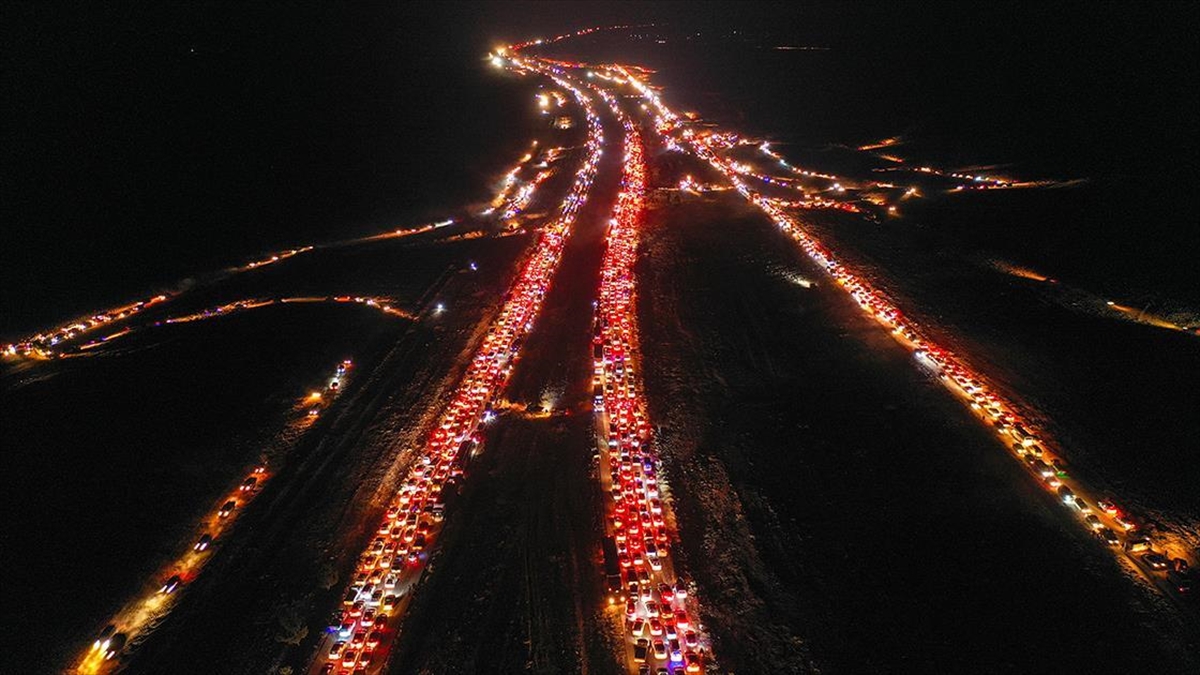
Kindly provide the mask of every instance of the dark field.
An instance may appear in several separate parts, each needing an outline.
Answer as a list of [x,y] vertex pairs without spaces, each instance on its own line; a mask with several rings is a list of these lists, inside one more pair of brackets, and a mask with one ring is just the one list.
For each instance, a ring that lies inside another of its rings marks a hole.
[[[482,56],[505,36],[526,38],[543,6],[467,4],[436,17],[403,4],[393,12],[245,9],[218,21],[197,10],[83,12],[53,33],[42,33],[43,9],[22,11],[3,83],[11,175],[0,218],[15,225],[4,256],[0,329],[6,338],[158,288],[182,294],[136,317],[131,334],[56,361],[0,363],[0,443],[10,515],[0,534],[0,672],[60,673],[127,600],[151,594],[249,468],[266,461],[272,473],[165,619],[138,637],[118,672],[281,675],[315,670],[318,644],[373,529],[500,307],[543,218],[552,217],[578,163],[584,126],[554,132],[533,98],[541,81],[493,68]],[[541,54],[650,65],[667,104],[710,124],[765,138],[797,167],[879,179],[878,161],[854,148],[893,135],[909,163],[1066,182],[1057,188],[960,193],[925,188],[892,219],[805,210],[802,225],[1058,439],[1070,473],[1112,496],[1178,549],[1200,554],[1200,336],[1145,324],[1148,316],[1200,327],[1196,163],[1194,11],[1168,26],[1152,12],[982,9],[933,20],[864,3],[837,21],[780,5],[730,22],[715,4],[655,9],[663,25],[562,41]],[[698,195],[651,189],[637,268],[641,372],[678,532],[674,562],[695,585],[718,673],[1200,673],[1198,597],[1158,593],[1146,574],[1100,545],[962,405],[778,230],[731,192]],[[398,613],[399,634],[383,673],[622,673],[621,607],[606,606],[602,546],[606,499],[598,487],[591,380],[592,311],[621,161],[620,128],[604,113],[606,144],[596,181],[493,420],[452,491],[426,574]],[[526,230],[505,237],[479,214],[498,179],[533,140],[568,149],[525,213]],[[645,127],[652,188],[673,187],[684,174],[716,181],[704,165],[659,147]],[[346,357],[355,360],[347,385],[311,424],[301,401]],[[176,326],[151,323],[244,299],[314,298]],[[310,242],[318,249],[248,273],[204,272]],[[455,225],[407,238],[346,245],[345,239],[454,217]],[[330,299],[336,296],[387,297],[404,317]],[[545,36],[586,5],[567,5]]]
[[[189,590],[186,604],[155,632],[194,635],[174,646],[200,658],[159,654],[157,638],[132,664],[159,673],[156,661],[182,673],[180,663],[196,663],[196,672],[211,672],[213,654],[232,655],[239,644],[247,646],[241,656],[273,660],[280,604],[311,602],[288,594],[318,586],[310,581],[351,547],[332,546],[342,518],[360,520],[410,428],[404,426],[424,416],[471,334],[471,326],[491,311],[527,236],[461,242],[386,244],[330,256],[315,251],[310,262],[261,271],[262,286],[238,278],[235,288],[214,287],[169,307],[172,313],[257,292],[269,298],[273,282],[318,293],[345,287],[313,281],[314,271],[355,270],[355,291],[392,294],[399,306],[418,311],[436,299],[451,310],[418,324],[356,305],[312,304],[276,305],[200,322],[139,330],[85,357],[15,367],[4,375],[4,445],[21,464],[8,476],[5,489],[22,508],[22,528],[7,528],[5,552],[5,625],[39,620],[45,640],[25,641],[24,665],[59,665],[76,653],[118,603],[159,582],[154,572],[191,544],[196,523],[251,465],[266,458],[278,472],[235,525],[229,544],[218,542],[219,555]],[[309,431],[301,432],[296,400],[322,383],[344,357],[357,362],[346,391]],[[184,622],[208,620],[192,614],[199,606],[224,616],[261,611],[261,635],[247,635],[228,621],[213,620],[211,626],[228,625],[235,635],[215,635]],[[74,609],[34,618],[23,612],[48,600]],[[267,541],[293,543],[284,547],[267,547]],[[467,271],[467,262],[476,261],[479,272]]]
[[[701,586],[717,653],[739,672],[801,669],[810,657],[825,671],[1042,672],[1065,668],[1106,672],[1195,663],[1196,646],[1170,607],[1116,565],[1102,547],[1086,537],[940,386],[918,373],[905,354],[763,220],[711,200],[653,214],[642,266],[641,308],[651,410],[660,423],[681,522],[686,562]],[[807,290],[786,279],[790,272],[818,281]]]

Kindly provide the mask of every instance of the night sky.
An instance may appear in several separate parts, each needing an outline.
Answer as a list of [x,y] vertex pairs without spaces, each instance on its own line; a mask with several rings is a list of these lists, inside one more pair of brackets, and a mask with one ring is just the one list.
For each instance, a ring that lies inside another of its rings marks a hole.
[[10,4],[4,8],[1,210],[7,240],[0,258],[0,331],[29,328],[150,290],[270,248],[410,219],[478,184],[481,175],[471,170],[501,126],[478,121],[505,103],[477,60],[493,44],[600,24],[652,22],[719,35],[740,32],[839,50],[872,78],[862,81],[865,104],[888,108],[908,131],[914,124],[1000,137],[1075,161],[1090,176],[1135,174],[1188,175],[1197,168],[1197,129],[1190,105],[1196,101],[1196,8],[1186,2],[1140,5],[1081,3],[1048,9],[1034,3],[924,9],[865,3],[438,3],[352,8],[323,6]]

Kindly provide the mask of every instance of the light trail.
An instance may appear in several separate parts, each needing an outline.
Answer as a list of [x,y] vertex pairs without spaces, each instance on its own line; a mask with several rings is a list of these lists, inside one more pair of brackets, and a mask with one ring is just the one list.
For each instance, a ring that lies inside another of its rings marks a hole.
[[254,270],[269,265],[277,263],[300,254],[308,252],[314,249],[313,244],[299,248],[291,249],[273,254],[266,258],[257,261],[253,261],[242,266],[230,268],[226,271],[232,273],[236,273]]
[[899,137],[890,137],[875,142],[866,144],[858,147],[857,150],[862,151],[870,151],[888,148],[901,144],[903,140]]
[[[128,601],[110,619],[91,644],[86,647],[69,671],[81,675],[94,675],[113,672],[119,669],[124,651],[143,642],[173,609],[189,584],[195,579],[214,554],[225,534],[232,529],[239,516],[260,492],[273,473],[267,461],[261,461],[248,471],[215,502],[210,512],[193,529],[194,535],[181,554],[161,568],[145,585],[140,595]],[[330,405],[344,388],[352,362],[348,359],[338,365],[333,374],[327,377],[321,391],[311,392],[297,402],[294,411],[308,410],[306,414],[296,416],[293,423],[300,430],[306,429],[320,411]]]
[[[45,330],[0,347],[0,357],[7,359],[47,360],[64,355],[63,348],[105,326],[126,320],[154,306],[178,298],[181,292],[158,293],[148,298],[72,319],[59,327]],[[316,250],[330,249],[409,237],[435,231],[457,223],[456,219],[446,219],[412,228],[400,228],[372,235],[320,244],[312,244],[277,252],[261,259],[222,270],[213,281],[219,281],[230,276],[258,270]],[[535,139],[531,148],[508,174],[499,192],[493,200],[493,208],[480,215],[489,215],[496,207],[504,206],[504,219],[510,219],[522,213],[543,181],[552,174],[552,169],[541,171],[530,181],[521,186],[516,198],[508,194],[509,189],[518,182],[517,173],[534,159],[537,143]],[[540,155],[543,159],[536,167],[545,170],[562,155],[563,148],[550,148]],[[123,331],[81,346],[82,351],[92,349],[104,342],[125,333]]]
[[281,304],[312,303],[353,303],[372,308],[389,315],[415,321],[416,315],[406,310],[395,307],[389,298],[364,296],[311,296],[307,297],[259,298],[242,299],[189,314],[168,317],[143,326],[129,325],[117,332],[82,345],[78,349],[85,351],[99,347],[116,339],[150,327],[188,323],[225,317],[249,310]]
[[571,38],[582,37],[594,33],[604,31],[611,31],[647,27],[651,27],[655,24],[626,24],[622,25],[598,26],[585,28],[569,33],[561,34],[548,39],[535,39],[499,48],[496,55],[503,57],[509,52],[515,54],[520,51],[529,48],[552,44]]
[[593,364],[601,487],[608,498],[605,551],[610,566],[615,562],[620,578],[610,580],[609,611],[624,628],[626,665],[629,672],[637,673],[648,664],[690,673],[702,672],[710,646],[699,625],[700,614],[696,595],[677,575],[669,549],[679,537],[651,429],[640,370],[640,354],[635,303],[638,232],[643,217],[646,168],[640,134],[609,93],[600,91],[623,126],[625,150],[622,183],[607,235],[607,248],[602,261],[601,283],[594,321]]
[[587,95],[557,75],[511,61],[515,67],[547,75],[576,99],[587,119],[586,155],[556,219],[540,232],[532,254],[508,293],[500,312],[476,352],[452,398],[422,447],[415,449],[411,466],[386,510],[370,545],[359,557],[351,583],[346,589],[339,621],[320,641],[310,671],[316,673],[340,668],[378,671],[386,662],[396,635],[397,614],[405,611],[410,593],[425,572],[429,550],[436,544],[443,517],[443,488],[461,476],[466,459],[478,452],[485,422],[493,416],[492,406],[511,373],[526,336],[533,327],[571,231],[578,209],[586,200],[596,172],[604,141],[599,119]]
[[[1046,284],[1055,291],[1052,296],[1060,305],[1067,309],[1109,319],[1119,320],[1156,328],[1182,332],[1189,335],[1200,336],[1200,327],[1190,327],[1174,321],[1167,317],[1149,311],[1149,305],[1139,308],[1104,298],[1096,293],[1062,283],[1031,268],[996,259],[987,260],[987,266],[1010,276]],[[1195,317],[1195,312],[1184,314],[1180,315]]]
[[21,357],[39,359],[53,358],[57,353],[56,347],[90,333],[103,326],[124,320],[173,297],[171,294],[159,294],[150,298],[99,312],[89,316],[76,318],[57,328],[28,337],[4,347],[3,354],[8,357]]
[[662,102],[657,93],[633,75],[617,69],[654,110],[655,129],[664,135],[676,134],[675,141],[721,173],[743,197],[760,209],[856,302],[865,314],[873,318],[923,366],[936,375],[968,410],[992,428],[996,439],[1019,461],[1039,483],[1073,513],[1087,530],[1110,546],[1116,555],[1160,588],[1179,594],[1160,573],[1166,569],[1148,561],[1168,558],[1184,569],[1196,563],[1185,545],[1167,538],[1163,533],[1147,534],[1140,529],[1138,520],[1117,506],[1112,498],[1099,496],[1098,492],[1062,471],[1057,456],[1060,445],[1032,423],[1031,419],[968,365],[964,358],[934,343],[916,322],[904,316],[887,295],[853,273],[828,249],[778,206],[751,190],[741,177],[719,153],[724,149],[723,143],[710,148],[705,136],[685,126]]

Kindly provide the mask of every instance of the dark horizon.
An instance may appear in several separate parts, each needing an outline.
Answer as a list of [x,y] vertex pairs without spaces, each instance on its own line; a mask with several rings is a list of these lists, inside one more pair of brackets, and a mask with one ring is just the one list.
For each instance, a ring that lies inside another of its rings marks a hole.
[[[730,41],[734,32],[831,48],[843,73],[871,73],[877,83],[846,100],[890,114],[890,126],[877,133],[927,137],[959,155],[938,160],[1018,163],[1015,169],[1120,186],[1128,178],[1150,185],[1196,172],[1197,127],[1183,111],[1197,99],[1197,46],[1187,35],[1198,11],[1190,5],[1164,4],[1143,12],[1110,4],[1036,8],[1012,4],[932,14],[877,5],[767,3],[732,12],[728,3],[571,3],[571,16],[545,11],[546,2],[495,5],[406,3],[380,14],[368,9],[156,8],[9,6],[4,71],[4,213],[9,232],[0,265],[0,332],[11,335],[153,291],[270,250],[410,223],[483,189],[493,163],[422,164],[441,142],[484,156],[506,121],[479,119],[493,103],[463,105],[490,84],[481,58],[495,44],[592,25],[654,22]],[[1186,180],[1152,203],[1151,238],[1167,237],[1161,252],[1199,249],[1200,240],[1180,223],[1196,189]],[[832,129],[824,142],[859,143],[869,138],[839,138]],[[974,126],[983,132],[975,142],[963,138]],[[430,145],[409,146],[412,137],[429,138]]]

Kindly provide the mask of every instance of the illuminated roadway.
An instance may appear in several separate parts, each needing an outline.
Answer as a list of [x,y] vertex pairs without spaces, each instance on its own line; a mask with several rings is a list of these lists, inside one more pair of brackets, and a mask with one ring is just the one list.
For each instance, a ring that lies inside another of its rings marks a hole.
[[[657,451],[641,378],[634,267],[646,193],[646,146],[685,154],[715,170],[727,184],[706,187],[686,178],[679,190],[733,189],[770,219],[866,313],[982,423],[989,426],[1000,445],[1075,521],[1111,549],[1115,557],[1176,602],[1185,590],[1157,559],[1196,562],[1179,543],[1141,532],[1139,518],[1063,469],[1060,443],[1034,424],[1027,404],[1004,395],[969,365],[969,358],[936,344],[931,334],[803,227],[793,212],[805,209],[835,209],[884,217],[896,215],[904,200],[921,196],[917,188],[880,181],[855,181],[794,166],[764,143],[703,126],[668,109],[644,72],[629,67],[562,62],[526,55],[523,50],[595,31],[589,30],[512,46],[491,56],[493,64],[550,81],[560,89],[538,97],[543,114],[573,98],[586,125],[587,141],[570,189],[553,218],[536,232],[534,244],[453,394],[420,448],[394,448],[412,459],[342,592],[336,618],[311,652],[306,673],[373,674],[384,671],[413,594],[429,570],[445,517],[445,495],[462,480],[473,480],[464,469],[482,447],[484,431],[519,359],[555,276],[578,209],[588,199],[601,154],[622,151],[621,188],[606,235],[593,332],[596,448],[599,458],[598,488],[605,496],[605,535],[617,573],[605,612],[623,638],[620,659],[628,672],[702,672],[718,659],[700,621],[703,602],[670,551],[680,543],[669,486]],[[121,654],[167,613],[208,558],[218,554],[221,538],[274,472],[258,465],[243,475],[203,522],[204,534],[148,586],[159,588],[130,601],[112,619],[113,627],[86,648],[73,670],[88,674],[118,669]],[[52,359],[61,348],[103,327],[124,322],[122,330],[79,346],[86,350],[135,330],[133,319],[174,297],[158,295],[76,319],[5,346],[7,358]],[[562,148],[539,151],[535,142],[505,178],[500,191],[481,215],[512,221],[522,213],[541,184],[554,173]],[[929,166],[895,166],[884,176],[912,172],[957,182],[953,190],[1017,189],[1044,185],[995,176],[960,174]],[[317,417],[337,394],[351,364],[347,361],[326,378],[326,385],[297,402],[301,418]],[[157,322],[186,323],[271,304],[272,300],[247,299]],[[225,271],[239,273],[278,263],[320,247],[306,244]],[[411,230],[400,230],[321,246],[348,245],[428,232],[455,224],[449,219]],[[337,296],[334,302],[356,302],[413,320],[420,319],[382,298]],[[622,126],[622,139],[604,139],[596,98]],[[636,122],[623,107],[628,96],[641,103]],[[891,149],[893,139],[859,148],[863,153]],[[320,302],[328,298],[286,298],[279,302]],[[1131,313],[1131,309],[1109,301],[1115,312]]]

